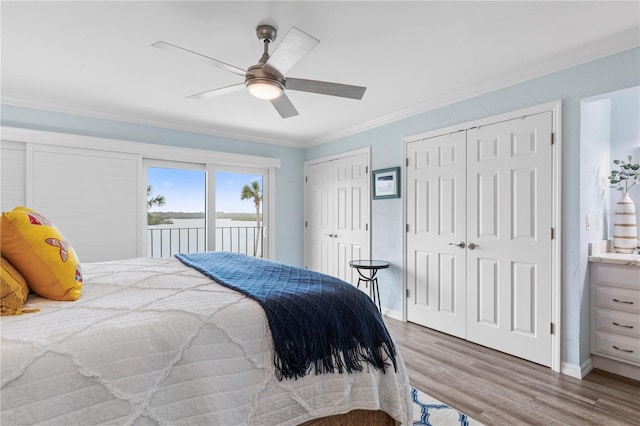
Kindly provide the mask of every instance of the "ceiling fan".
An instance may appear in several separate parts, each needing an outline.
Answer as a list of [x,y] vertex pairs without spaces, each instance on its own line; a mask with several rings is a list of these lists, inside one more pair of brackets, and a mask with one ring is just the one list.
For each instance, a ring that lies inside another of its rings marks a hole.
[[155,42],[151,46],[203,61],[208,64],[244,77],[245,82],[196,94],[187,97],[194,99],[206,99],[240,90],[246,87],[253,96],[270,101],[282,118],[288,118],[299,114],[286,94],[284,90],[294,90],[361,100],[367,87],[357,86],[314,80],[285,77],[286,73],[318,44],[318,40],[295,27],[291,28],[275,51],[270,56],[268,50],[269,44],[275,40],[277,32],[273,26],[267,25],[259,25],[256,30],[258,38],[263,41],[264,51],[258,63],[245,70],[178,46],[162,41]]

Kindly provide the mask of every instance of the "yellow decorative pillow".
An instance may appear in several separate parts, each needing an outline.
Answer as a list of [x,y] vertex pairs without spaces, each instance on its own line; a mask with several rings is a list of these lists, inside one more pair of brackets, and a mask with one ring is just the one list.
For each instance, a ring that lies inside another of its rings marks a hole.
[[0,249],[2,254],[20,273],[26,280],[31,290],[43,297],[55,300],[76,300],[80,297],[82,286],[82,277],[78,258],[74,250],[51,222],[41,215],[30,209],[23,207],[16,207],[12,212],[3,212],[1,220],[1,241]]
[[4,257],[0,257],[0,270],[1,292],[0,315],[21,315],[23,312],[23,305],[27,298],[29,289],[25,280],[19,273]]

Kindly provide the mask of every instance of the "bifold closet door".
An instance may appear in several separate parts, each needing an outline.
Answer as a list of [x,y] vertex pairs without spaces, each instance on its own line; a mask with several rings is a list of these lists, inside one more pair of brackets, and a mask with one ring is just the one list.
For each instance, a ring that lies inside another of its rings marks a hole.
[[551,146],[552,118],[549,112],[472,129],[467,132],[467,204],[468,208],[467,227],[467,339],[474,342],[547,366],[551,366],[551,322],[552,296],[551,292],[552,150]]
[[335,173],[334,196],[334,230],[335,252],[334,256],[336,264],[334,275],[339,278],[355,285],[357,281],[357,271],[349,266],[350,260],[365,259],[370,259],[369,207],[370,203],[370,175],[368,171],[368,154],[361,154],[334,160]]
[[352,259],[370,259],[370,238],[369,217],[370,189],[369,157],[368,153],[361,153],[319,163],[305,165],[305,267],[336,277],[353,284],[357,283],[357,272],[348,265]]
[[552,118],[549,112],[408,143],[406,175],[407,271],[407,317],[410,321],[547,366],[551,365],[552,254],[551,250],[552,200],[552,157],[551,140]]
[[333,275],[335,266],[334,257],[334,240],[333,236],[334,218],[334,170],[332,162],[326,162],[305,166],[305,254],[305,267],[329,275]]
[[466,140],[465,131],[422,140],[407,144],[407,193],[406,197],[407,245],[407,275],[406,279],[409,295],[407,302],[407,312],[408,320],[461,338],[465,338],[466,314],[466,249],[466,170]]

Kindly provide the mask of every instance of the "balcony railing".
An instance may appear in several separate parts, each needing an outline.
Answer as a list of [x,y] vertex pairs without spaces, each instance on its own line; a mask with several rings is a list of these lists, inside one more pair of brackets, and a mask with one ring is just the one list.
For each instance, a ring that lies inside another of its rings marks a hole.
[[[204,252],[206,239],[205,227],[189,228],[179,228],[147,228],[147,257],[165,258],[170,257],[178,253],[185,253]],[[216,227],[215,238],[215,250],[239,253],[259,257],[263,257],[263,227]]]

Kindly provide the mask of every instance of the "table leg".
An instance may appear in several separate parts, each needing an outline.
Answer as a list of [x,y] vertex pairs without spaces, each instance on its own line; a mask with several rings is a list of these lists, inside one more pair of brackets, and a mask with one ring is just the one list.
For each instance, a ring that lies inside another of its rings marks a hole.
[[378,297],[374,297],[374,303],[377,299],[378,308],[381,313],[381,306],[380,299],[378,282],[377,278],[373,278],[375,279],[372,282],[372,287],[375,287],[375,291],[377,295],[376,296]]

